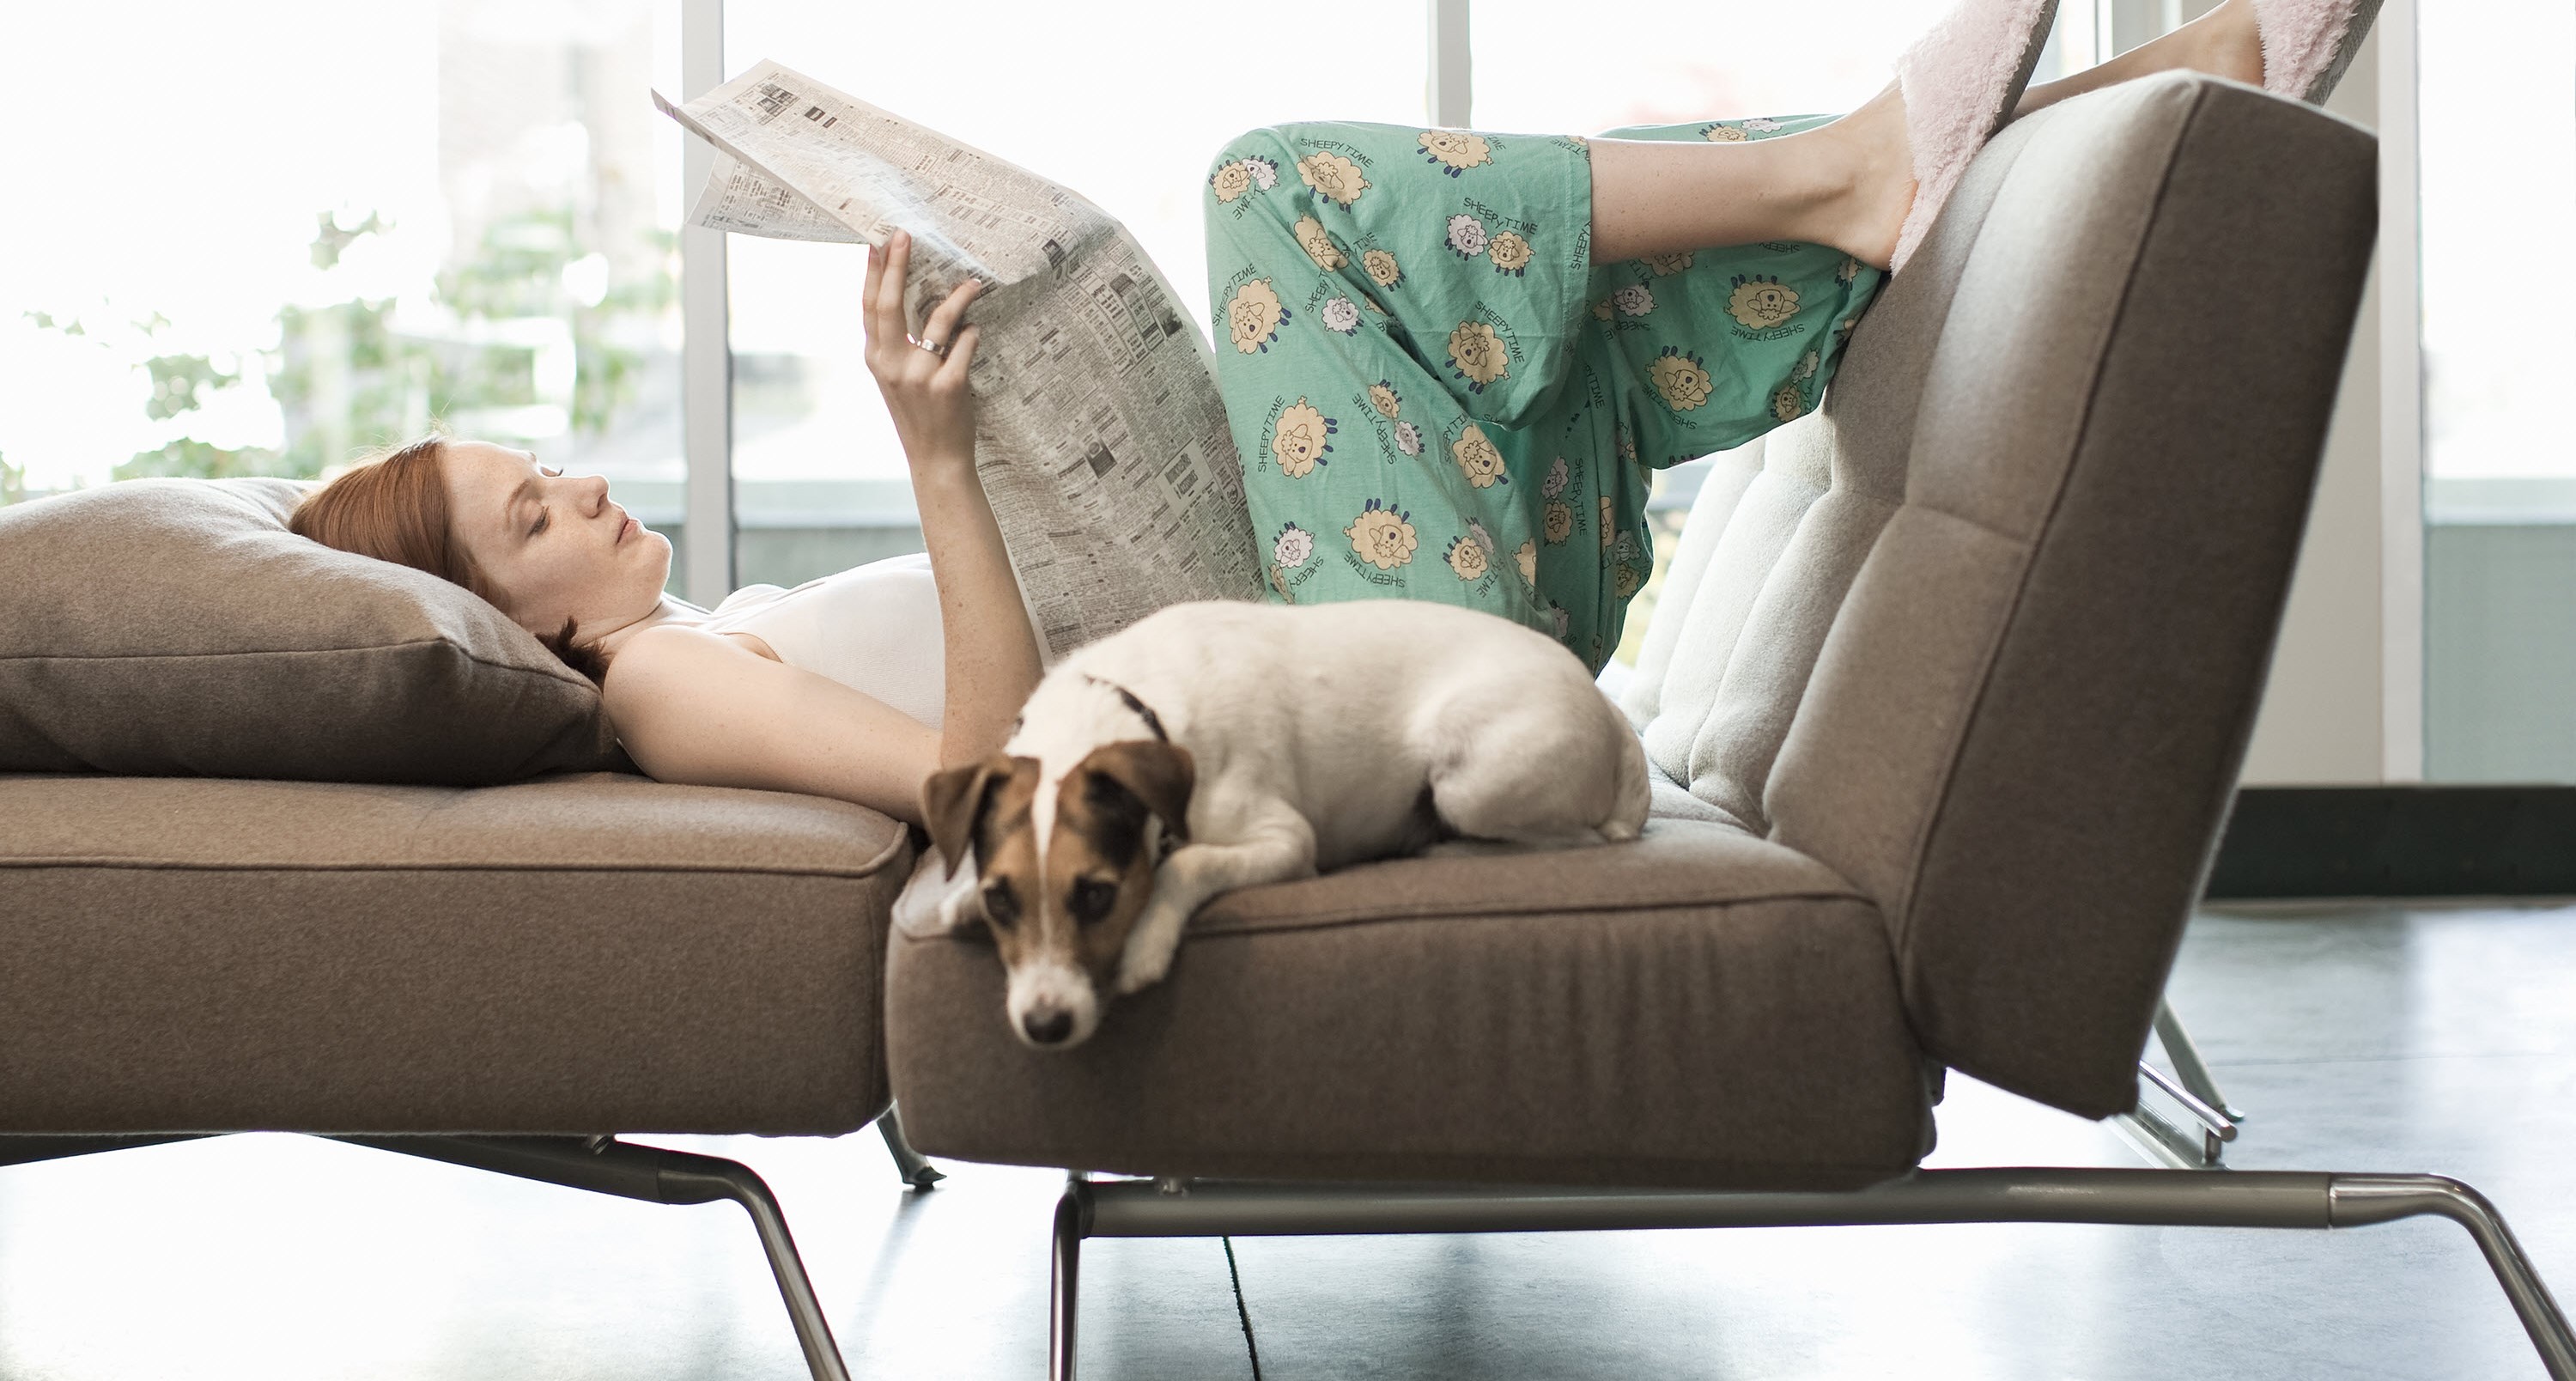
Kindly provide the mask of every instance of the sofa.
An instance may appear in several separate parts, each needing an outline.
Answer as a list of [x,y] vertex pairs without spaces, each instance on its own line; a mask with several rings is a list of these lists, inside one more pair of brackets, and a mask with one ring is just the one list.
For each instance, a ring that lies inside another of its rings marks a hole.
[[2222,80],[2174,73],[2089,94],[2014,123],[1979,156],[1924,248],[1860,322],[1822,409],[1771,434],[1758,464],[1724,464],[1692,509],[1624,703],[1657,774],[1657,816],[1640,842],[1560,854],[1394,860],[1220,897],[1201,912],[1165,983],[1114,1008],[1097,1037],[1070,1053],[1026,1049],[1002,1028],[1000,970],[978,935],[898,928],[889,948],[886,1044],[893,1091],[926,1152],[1074,1171],[1056,1218],[1052,1375],[1073,1375],[1081,1242],[1102,1236],[1499,1231],[1996,1220],[2338,1228],[2433,1212],[2471,1229],[2555,1376],[2576,1377],[2568,1326],[2488,1204],[2440,1177],[2138,1169],[1920,1170],[1947,1070],[2091,1119],[2131,1114],[2162,987],[2219,836],[2263,685],[2376,230],[2376,141],[2348,123]]
[[[2576,1381],[2576,1340],[2499,1217],[2469,1187],[2433,1176],[2080,1169],[1922,1171],[1949,1069],[2091,1118],[2136,1107],[2139,1053],[2228,804],[2279,619],[2376,225],[2374,140],[2343,122],[2226,82],[2176,74],[2089,95],[2013,125],[1978,160],[1921,254],[1859,325],[1825,406],[1720,467],[1690,514],[1624,704],[1657,770],[1657,818],[1640,842],[1544,856],[1408,858],[1222,897],[1203,911],[1165,984],[1121,1003],[1083,1048],[1035,1052],[1005,1030],[999,966],[981,936],[889,927],[916,842],[887,818],[828,800],[659,785],[619,771],[563,677],[462,606],[365,646],[410,658],[409,684],[483,686],[571,718],[533,743],[486,743],[489,713],[457,709],[430,756],[367,781],[239,780],[241,734],[144,745],[86,656],[0,648],[0,748],[18,712],[36,769],[0,774],[0,1164],[236,1130],[295,1130],[643,1199],[741,1202],[759,1227],[815,1376],[846,1375],[773,1201],[743,1166],[622,1143],[621,1132],[847,1134],[898,1104],[925,1152],[1072,1171],[1055,1219],[1054,1376],[1073,1375],[1082,1243],[1095,1236],[1458,1231],[1999,1220],[2341,1228],[2430,1212],[2462,1222],[2486,1254],[2554,1377]],[[151,681],[195,688],[151,712],[179,715],[247,673],[199,648]],[[458,742],[528,779],[496,786],[434,781]],[[279,676],[342,675],[340,653],[306,648]],[[331,707],[319,697],[261,731],[290,737]],[[346,752],[285,757],[325,776]],[[183,644],[201,619],[137,634]]]

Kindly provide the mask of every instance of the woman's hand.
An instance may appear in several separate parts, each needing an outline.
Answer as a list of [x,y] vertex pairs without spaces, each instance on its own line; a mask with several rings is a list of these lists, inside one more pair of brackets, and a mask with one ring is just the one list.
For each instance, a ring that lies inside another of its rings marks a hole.
[[905,330],[903,299],[911,238],[898,230],[883,248],[870,247],[863,291],[867,365],[879,385],[913,470],[947,474],[962,470],[971,475],[974,456],[974,424],[967,375],[976,346],[977,328],[958,324],[968,306],[981,293],[981,282],[971,278],[957,286],[927,318],[919,344]]
[[976,344],[976,328],[959,322],[982,288],[975,279],[962,283],[929,315],[922,338],[947,347],[943,357],[906,338],[903,296],[911,239],[899,231],[870,253],[864,288],[868,364],[880,387],[911,465],[914,497],[941,605],[946,691],[936,765],[952,767],[974,762],[1000,749],[1042,669],[1036,640],[1015,579],[1007,548],[974,470],[974,423],[967,377]]

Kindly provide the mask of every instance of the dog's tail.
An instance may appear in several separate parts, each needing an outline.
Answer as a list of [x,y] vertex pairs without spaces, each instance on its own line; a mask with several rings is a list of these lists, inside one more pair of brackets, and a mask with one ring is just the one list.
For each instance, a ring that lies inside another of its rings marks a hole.
[[1624,842],[1639,837],[1650,812],[1651,790],[1646,761],[1640,737],[1627,726],[1624,716],[1614,712],[1609,718],[1616,758],[1613,805],[1610,814],[1597,829],[1606,842]]

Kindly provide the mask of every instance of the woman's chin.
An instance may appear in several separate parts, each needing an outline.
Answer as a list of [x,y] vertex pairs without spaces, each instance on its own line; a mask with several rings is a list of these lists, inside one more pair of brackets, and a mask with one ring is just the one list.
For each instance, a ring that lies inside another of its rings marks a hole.
[[[657,588],[667,583],[671,571],[674,549],[669,537],[640,525],[626,537],[616,555],[624,561],[652,569],[651,579]],[[644,572],[638,571],[639,582]]]

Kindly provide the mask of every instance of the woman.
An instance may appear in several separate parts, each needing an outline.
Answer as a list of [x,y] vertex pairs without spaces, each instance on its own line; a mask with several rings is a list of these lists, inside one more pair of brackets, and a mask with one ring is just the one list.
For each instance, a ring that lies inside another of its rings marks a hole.
[[[1278,598],[1428,597],[1485,608],[1553,631],[1597,667],[1646,568],[1640,471],[1731,445],[1814,407],[1852,320],[1933,207],[1916,194],[1954,176],[1983,133],[1928,167],[1903,92],[1925,92],[1914,72],[1841,120],[1719,122],[1585,142],[1322,124],[1255,132],[1227,148],[1207,188],[1221,379]],[[671,547],[610,501],[604,480],[561,475],[524,452],[468,441],[422,441],[325,485],[296,512],[295,529],[330,545],[402,562],[468,585],[602,679],[606,710],[638,767],[662,780],[837,796],[915,822],[923,779],[998,751],[1042,667],[1001,538],[974,471],[972,280],[957,287],[908,338],[902,305],[910,242],[899,233],[869,259],[862,306],[868,358],[909,461],[929,562],[880,563],[785,594],[753,593],[706,612],[663,596]],[[2028,92],[2016,114],[2150,72],[2184,67],[2320,96],[2368,23],[2349,0],[2229,0],[2203,19],[2093,70]],[[1972,0],[1957,22],[2040,11],[2034,0]],[[2032,34],[1988,32],[1981,41],[2019,53]],[[1283,296],[1284,264],[1317,287]],[[1350,554],[1334,566],[1317,559],[1328,539]],[[2264,53],[2298,54],[2295,64],[2267,72]]]

